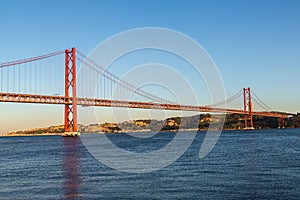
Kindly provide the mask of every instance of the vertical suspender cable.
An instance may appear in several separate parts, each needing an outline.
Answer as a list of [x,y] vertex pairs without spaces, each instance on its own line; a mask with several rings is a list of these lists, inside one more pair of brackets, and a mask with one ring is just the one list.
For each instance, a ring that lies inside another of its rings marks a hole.
[[42,62],[44,61],[39,61],[37,68],[37,88],[38,92],[36,93],[40,94],[42,91],[41,92],[42,84],[42,75],[41,77],[42,73],[42,69],[43,65]]
[[13,66],[13,78],[12,91],[11,92],[15,93],[16,92],[15,89],[15,66]]
[[24,93],[25,95],[26,91],[26,68],[27,64],[26,62],[22,68],[22,77],[23,75],[22,86],[23,84],[22,93]]
[[103,87],[104,93],[104,99],[106,99],[106,80],[105,76],[103,76],[104,84],[104,89]]
[[[61,67],[64,66],[59,64],[61,63],[57,62],[60,60],[56,60],[55,71],[56,69],[56,94],[60,94],[59,87],[59,79],[60,81],[59,76],[59,69],[61,65]],[[61,58],[60,55],[59,58]]]
[[48,76],[49,80],[49,87],[50,95],[53,95],[53,89],[52,85],[53,87],[52,80],[52,59],[50,59],[49,70],[49,78]]
[[48,82],[49,82],[48,77],[49,63],[49,59],[46,59],[45,74],[45,95],[48,94],[49,87]]
[[[111,96],[111,100],[113,97],[113,81],[110,81],[111,85],[110,83],[111,89],[110,87]],[[111,78],[112,80],[112,75]]]
[[47,61],[45,58],[44,63],[45,61],[44,68],[43,76],[44,78],[44,90],[43,94],[46,94],[47,88],[47,81],[46,77],[47,71]]
[[89,87],[88,85],[89,90],[87,91],[89,91],[88,96],[90,99],[92,96],[92,72],[89,68],[88,70],[89,72]]
[[26,79],[26,83],[25,81],[26,86],[26,90],[25,93],[28,93],[28,85],[29,87],[28,80],[29,82],[28,74],[28,70],[29,66],[28,65],[30,64],[26,63],[25,73]]
[[20,64],[18,64],[18,93],[20,93],[20,84],[21,80],[20,69]]
[[51,76],[52,72],[52,60],[53,59],[49,58],[49,70],[48,68],[49,73],[47,78],[49,79],[48,83],[50,84],[48,85],[49,89],[50,95],[53,95],[52,90],[52,83],[51,85],[52,81],[51,77],[53,76]]
[[0,68],[1,72],[1,91],[0,92],[3,92],[3,68]]
[[40,61],[35,62],[34,70],[35,70],[34,74],[35,72],[34,76],[34,80],[35,84],[34,83],[35,87],[35,93],[38,94],[37,87],[38,89],[38,85],[37,80],[38,79],[37,74],[37,70],[38,62]]
[[9,92],[9,68],[7,68],[7,92]]
[[29,83],[29,93],[32,93],[32,68],[33,64],[31,61],[29,64],[29,81],[28,79]]
[[53,95],[52,88],[53,84],[52,83],[52,75],[51,77],[52,71],[52,59],[49,59],[49,63],[50,61],[49,66],[49,76],[48,74],[49,82],[49,89],[50,95]]

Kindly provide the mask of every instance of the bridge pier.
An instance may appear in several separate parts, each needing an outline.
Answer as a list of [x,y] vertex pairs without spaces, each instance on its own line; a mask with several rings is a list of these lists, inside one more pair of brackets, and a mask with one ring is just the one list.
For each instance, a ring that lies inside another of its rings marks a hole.
[[244,112],[247,113],[248,111],[248,114],[244,114],[244,129],[251,130],[253,130],[254,129],[253,124],[253,109],[251,96],[250,87],[246,88],[243,88],[244,100]]
[[278,128],[285,128],[285,122],[284,118],[280,117],[279,119],[278,117]]
[[78,136],[80,135],[78,131],[77,122],[77,106],[76,85],[76,50],[77,49],[73,48],[70,52],[67,48],[65,51],[65,105],[64,128],[65,132],[61,135],[63,136]]
[[65,132],[61,135],[64,137],[73,137],[80,136],[80,133],[78,132]]

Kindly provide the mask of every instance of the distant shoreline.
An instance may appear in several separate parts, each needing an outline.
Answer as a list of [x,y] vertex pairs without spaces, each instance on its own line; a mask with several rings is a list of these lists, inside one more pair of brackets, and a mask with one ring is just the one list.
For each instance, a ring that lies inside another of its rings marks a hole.
[[[116,134],[141,132],[142,133],[157,131],[163,132],[192,131],[207,131],[210,125],[213,120],[211,114],[199,114],[201,115],[196,115],[184,117],[176,117],[166,118],[165,120],[147,119],[132,120],[118,123],[107,122],[100,124],[91,124],[87,125],[83,124],[78,124],[78,131],[82,134],[88,133],[91,134]],[[38,128],[29,129],[21,131],[14,131],[8,132],[4,134],[0,134],[0,137],[17,136],[43,136],[62,135],[65,130],[64,125],[53,125],[48,127]],[[244,116],[240,114],[227,114],[224,123],[223,130],[244,130]],[[266,129],[278,129],[278,122],[277,118],[256,116],[253,118],[254,126],[255,130]],[[285,120],[284,128],[295,128],[300,127],[300,113],[290,118]],[[218,122],[219,118],[216,118],[215,121]]]
[[61,133],[44,133],[42,134],[0,134],[0,137],[19,137],[34,136],[61,136]]
[[[47,133],[37,134],[33,134],[27,133],[29,134],[0,134],[0,137],[19,137],[36,136],[62,136],[62,133]],[[104,134],[116,134],[135,133],[141,133],[141,134],[149,132],[156,132],[154,131],[137,130],[135,131],[131,131],[113,132],[107,132],[89,133],[80,133],[83,135]],[[209,129],[203,129],[199,130],[193,129],[186,129],[184,130],[168,130],[158,131],[161,132],[185,132],[202,131],[206,131]],[[240,129],[222,129],[222,131],[252,131],[254,130]],[[279,130],[275,128],[273,129],[253,129],[256,130]],[[285,129],[296,129],[294,128],[282,128]],[[216,129],[215,131],[217,131]]]

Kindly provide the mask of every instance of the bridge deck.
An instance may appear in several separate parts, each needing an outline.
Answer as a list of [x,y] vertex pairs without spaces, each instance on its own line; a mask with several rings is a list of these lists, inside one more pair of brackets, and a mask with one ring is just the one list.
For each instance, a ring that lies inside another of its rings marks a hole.
[[[172,110],[193,111],[199,112],[216,113],[246,114],[249,114],[249,112],[243,110],[223,108],[219,108],[203,106],[195,106],[175,104],[160,103],[146,102],[128,101],[114,100],[101,99],[83,98],[77,98],[77,105],[88,106],[116,107],[134,108],[147,109]],[[72,97],[56,96],[26,94],[4,93],[0,93],[0,102],[28,103],[53,104],[72,104]],[[288,118],[290,114],[277,113],[271,112],[252,112],[252,114],[258,116],[262,116],[282,118]]]

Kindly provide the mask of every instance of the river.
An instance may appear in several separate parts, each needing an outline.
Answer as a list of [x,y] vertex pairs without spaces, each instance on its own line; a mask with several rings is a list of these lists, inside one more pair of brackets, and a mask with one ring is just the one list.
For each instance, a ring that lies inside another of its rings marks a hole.
[[[65,138],[58,136],[14,137],[0,137],[0,199],[146,199],[277,199],[300,199],[300,129],[279,129],[277,130],[230,131],[223,131],[217,143],[211,152],[204,159],[199,159],[199,149],[204,138],[206,132],[198,132],[193,142],[186,152],[175,162],[160,170],[147,173],[131,173],[123,172],[107,167],[92,156],[79,138]],[[161,148],[170,142],[176,133],[167,132],[158,134],[150,138],[135,138],[126,134],[116,134],[107,136],[117,145],[128,151],[139,152]],[[122,161],[123,157],[116,158]],[[93,136],[88,136],[93,140]]]

